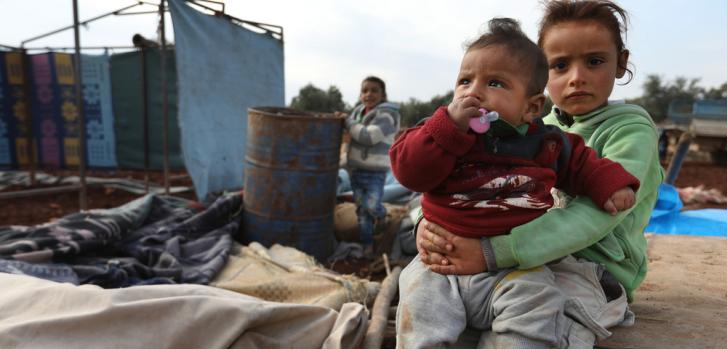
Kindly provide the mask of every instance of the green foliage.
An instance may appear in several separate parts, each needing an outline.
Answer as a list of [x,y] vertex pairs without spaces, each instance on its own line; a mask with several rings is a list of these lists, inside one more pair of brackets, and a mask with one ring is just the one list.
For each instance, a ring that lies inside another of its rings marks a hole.
[[658,75],[649,75],[646,82],[643,85],[643,96],[633,99],[627,100],[628,103],[638,104],[645,108],[656,122],[662,121],[668,117],[670,104],[676,101],[675,107],[687,108],[681,112],[689,112],[691,106],[696,100],[711,99],[727,99],[727,83],[723,83],[720,87],[706,89],[697,85],[701,79],[697,78],[688,79],[683,77],[678,77],[671,82],[665,81]]
[[727,99],[727,83],[723,83],[720,87],[716,88],[712,88],[707,91],[705,91],[704,95],[704,99]]
[[400,111],[402,128],[405,128],[413,126],[421,120],[432,115],[435,110],[439,107],[448,105],[451,101],[453,97],[453,91],[449,91],[443,95],[437,95],[431,98],[429,102],[422,102],[414,98],[410,98],[408,102],[401,103],[401,107]]
[[[716,88],[706,89],[698,85],[700,78],[689,79],[682,77],[678,77],[672,81],[666,81],[658,75],[649,75],[643,86],[642,96],[625,102],[640,105],[645,108],[656,122],[666,119],[668,115],[669,106],[672,101],[679,101],[681,105],[690,106],[695,100],[704,99],[727,99],[727,82]],[[326,91],[309,84],[301,88],[298,96],[294,97],[291,103],[291,108],[314,112],[329,112],[350,110],[350,106],[343,102],[342,95],[339,89],[335,86],[330,86]],[[428,101],[420,101],[412,97],[406,102],[400,103],[400,108],[402,128],[411,127],[421,120],[429,116],[440,106],[446,106],[453,99],[453,91],[451,90],[442,95],[436,95]],[[542,116],[549,114],[553,104],[551,99],[547,96],[543,111]]]
[[696,78],[690,79],[679,77],[671,82],[667,82],[657,75],[649,75],[646,82],[643,85],[643,95],[638,98],[627,100],[628,103],[638,104],[648,111],[656,123],[667,118],[669,106],[672,101],[679,101],[687,104],[691,104],[697,99],[701,99],[704,95],[705,90],[697,85],[700,79]]
[[344,111],[348,109],[348,107],[343,101],[341,91],[335,86],[330,86],[326,92],[309,83],[299,90],[299,95],[293,98],[290,105],[291,108],[296,109],[313,112],[325,112]]

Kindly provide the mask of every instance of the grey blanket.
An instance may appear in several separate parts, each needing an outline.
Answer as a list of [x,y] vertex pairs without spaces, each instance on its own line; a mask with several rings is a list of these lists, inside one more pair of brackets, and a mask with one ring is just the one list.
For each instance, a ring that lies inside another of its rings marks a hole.
[[0,272],[30,275],[46,279],[77,284],[94,284],[107,288],[123,287],[144,284],[185,283],[207,284],[224,265],[232,245],[232,235],[237,232],[241,215],[242,197],[239,193],[221,197],[207,208],[195,208],[192,201],[171,197],[150,194],[117,208],[105,210],[94,210],[68,215],[56,221],[36,226],[0,226]]

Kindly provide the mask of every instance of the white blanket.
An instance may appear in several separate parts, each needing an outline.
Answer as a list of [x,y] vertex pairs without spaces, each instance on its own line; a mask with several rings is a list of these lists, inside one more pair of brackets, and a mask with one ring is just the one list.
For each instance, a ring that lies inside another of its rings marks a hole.
[[367,326],[367,312],[361,304],[346,302],[339,312],[322,306],[276,303],[208,286],[186,284],[142,286],[119,289],[105,289],[90,285],[77,286],[25,276],[0,273],[0,348],[287,348],[351,348],[359,346],[363,341]]

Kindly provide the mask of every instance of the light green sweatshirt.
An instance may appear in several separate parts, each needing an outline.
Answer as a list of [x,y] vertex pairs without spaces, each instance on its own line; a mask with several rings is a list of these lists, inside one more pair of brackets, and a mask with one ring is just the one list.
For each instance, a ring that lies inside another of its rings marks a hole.
[[643,234],[656,201],[658,186],[663,180],[664,174],[658,158],[657,143],[658,135],[654,124],[647,112],[639,106],[624,104],[613,104],[581,116],[575,116],[573,125],[569,127],[559,123],[553,112],[544,118],[545,123],[559,126],[565,131],[581,135],[589,146],[596,150],[600,156],[619,163],[641,182],[634,207],[614,217],[599,208],[588,197],[578,197],[571,200],[566,209],[553,209],[537,219],[513,229],[510,234],[490,238],[498,269],[516,266],[521,269],[536,267],[570,254],[604,265],[626,289],[629,301],[633,300],[634,291],[644,279],[647,268],[646,241]]

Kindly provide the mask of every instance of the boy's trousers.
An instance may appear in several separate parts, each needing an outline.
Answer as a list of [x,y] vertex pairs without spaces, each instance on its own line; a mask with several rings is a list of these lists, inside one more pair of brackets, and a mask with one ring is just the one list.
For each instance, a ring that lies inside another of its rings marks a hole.
[[354,198],[357,208],[357,215],[361,242],[365,245],[373,245],[374,240],[373,237],[377,221],[385,219],[386,215],[386,210],[382,201],[387,172],[385,171],[373,171],[357,169],[352,171],[351,176],[351,184]]
[[397,319],[397,348],[433,348],[448,347],[454,344],[466,328],[480,332],[478,348],[593,348],[596,338],[604,338],[610,335],[606,328],[620,324],[633,323],[633,314],[628,310],[625,292],[616,283],[621,295],[608,302],[600,281],[603,274],[603,268],[594,263],[569,257],[542,267],[525,270],[508,269],[496,272],[471,275],[442,275],[430,271],[417,256],[403,271],[400,278],[400,296]]

